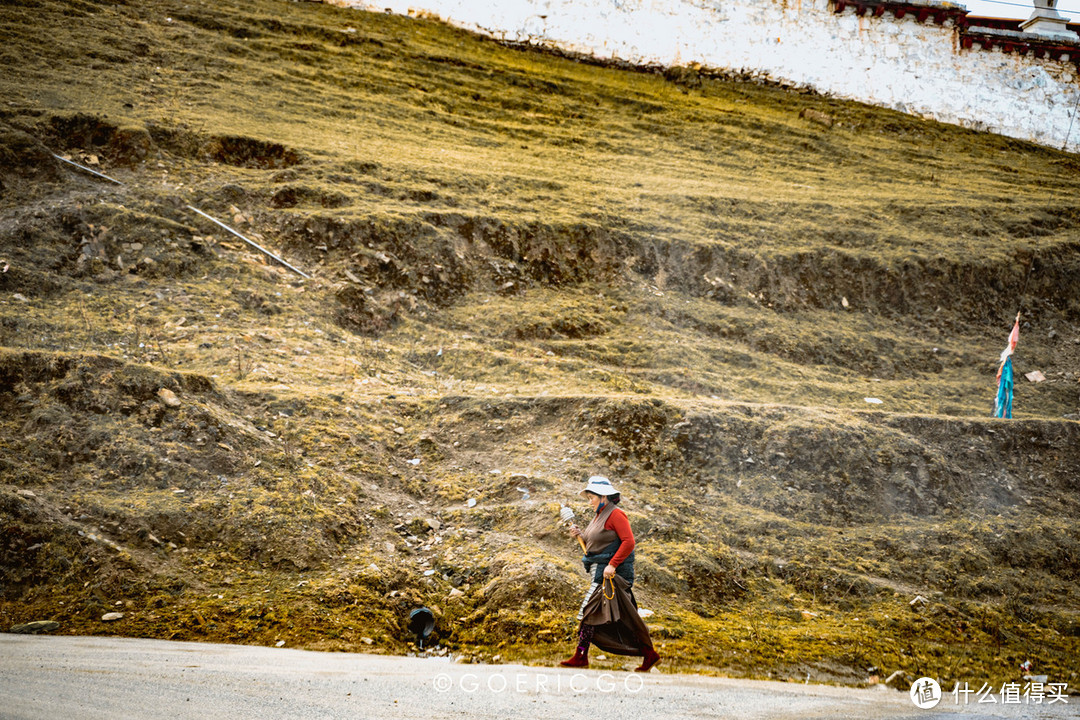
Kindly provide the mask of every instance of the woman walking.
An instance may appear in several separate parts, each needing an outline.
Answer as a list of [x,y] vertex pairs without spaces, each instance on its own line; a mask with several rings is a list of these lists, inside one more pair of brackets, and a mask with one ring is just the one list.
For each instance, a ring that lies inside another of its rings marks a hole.
[[634,580],[634,556],[635,542],[628,517],[618,506],[621,497],[607,477],[591,476],[581,494],[588,499],[594,511],[594,517],[584,530],[572,525],[569,534],[583,539],[585,551],[582,561],[592,581],[586,593],[579,612],[578,646],[573,657],[560,663],[566,667],[588,667],[588,652],[591,644],[613,654],[640,655],[644,659],[636,671],[647,672],[661,660],[653,647],[647,628],[641,619],[631,590]]

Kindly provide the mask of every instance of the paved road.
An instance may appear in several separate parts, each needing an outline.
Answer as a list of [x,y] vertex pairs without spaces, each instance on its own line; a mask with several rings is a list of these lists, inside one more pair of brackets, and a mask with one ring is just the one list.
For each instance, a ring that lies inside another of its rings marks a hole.
[[0,635],[0,717],[4,720],[184,719],[195,718],[319,720],[328,719],[442,720],[452,718],[555,719],[716,718],[748,719],[841,718],[877,720],[948,718],[1024,718],[1036,720],[1080,717],[1080,701],[1052,706],[956,706],[949,695],[935,711],[919,711],[905,694],[883,689],[866,690],[668,674],[586,671],[506,665],[456,665],[447,660],[317,652],[247,646],[93,637]]

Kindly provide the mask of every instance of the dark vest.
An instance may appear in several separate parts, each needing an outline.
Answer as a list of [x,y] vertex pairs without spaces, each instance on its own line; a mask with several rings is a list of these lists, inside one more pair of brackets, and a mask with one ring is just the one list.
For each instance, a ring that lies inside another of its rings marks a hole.
[[[594,582],[601,583],[603,569],[614,556],[621,545],[620,539],[615,531],[603,527],[617,506],[608,502],[603,509],[581,533],[586,545],[586,552],[582,559],[585,570],[592,570]],[[635,549],[616,569],[616,573],[625,579],[628,585],[632,587],[635,577]]]

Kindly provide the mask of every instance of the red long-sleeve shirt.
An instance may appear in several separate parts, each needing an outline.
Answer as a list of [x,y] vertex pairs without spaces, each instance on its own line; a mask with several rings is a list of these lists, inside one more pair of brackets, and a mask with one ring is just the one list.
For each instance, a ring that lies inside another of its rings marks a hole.
[[611,513],[604,525],[605,529],[613,531],[617,534],[621,543],[619,548],[608,564],[615,568],[628,557],[635,547],[635,541],[628,518],[624,511],[616,507]]

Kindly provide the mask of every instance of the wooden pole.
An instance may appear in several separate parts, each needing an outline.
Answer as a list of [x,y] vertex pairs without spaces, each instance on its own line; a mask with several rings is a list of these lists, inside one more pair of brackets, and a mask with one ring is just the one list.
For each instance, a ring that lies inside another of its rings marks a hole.
[[283,259],[249,239],[234,229],[195,207],[188,205],[189,209],[213,222],[224,229],[279,263],[285,267],[306,279],[311,279],[311,277],[302,271],[287,262]]
[[53,157],[61,161],[100,178],[104,179],[119,185],[123,185],[124,183],[106,175],[62,157],[53,153]]

